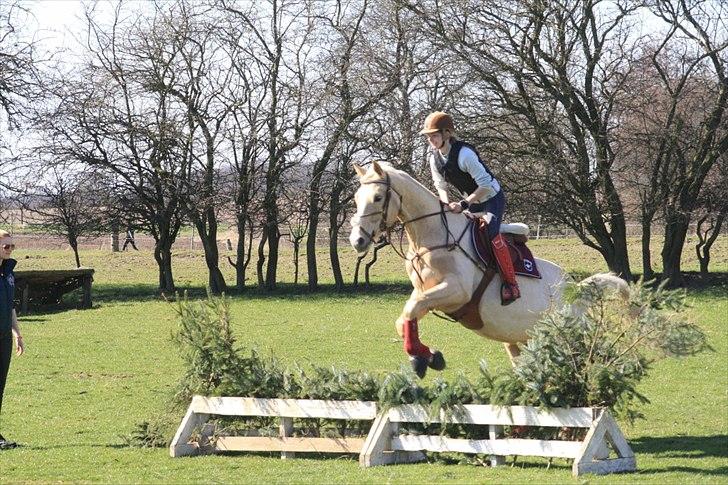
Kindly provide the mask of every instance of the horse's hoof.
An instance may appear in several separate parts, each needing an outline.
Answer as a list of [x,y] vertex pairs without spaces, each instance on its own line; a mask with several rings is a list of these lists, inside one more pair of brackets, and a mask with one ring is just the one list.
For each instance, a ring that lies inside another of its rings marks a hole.
[[429,361],[428,366],[434,370],[438,371],[442,371],[446,367],[446,363],[443,354],[439,350],[435,350],[432,355]]
[[428,357],[420,356],[411,356],[410,359],[411,364],[414,371],[420,379],[423,379],[426,374],[427,369],[429,361]]

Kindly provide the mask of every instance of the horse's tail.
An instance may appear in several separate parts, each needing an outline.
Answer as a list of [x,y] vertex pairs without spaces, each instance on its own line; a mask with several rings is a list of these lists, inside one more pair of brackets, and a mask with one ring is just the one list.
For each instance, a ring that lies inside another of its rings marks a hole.
[[588,277],[576,284],[578,297],[571,303],[572,311],[576,314],[582,314],[598,297],[606,292],[613,292],[626,302],[630,301],[630,286],[625,280],[613,273],[599,273]]
[[613,273],[599,273],[588,277],[578,283],[578,286],[583,287],[590,286],[595,287],[602,291],[607,290],[615,291],[618,294],[625,300],[629,300],[630,296],[630,288],[628,283],[623,279]]

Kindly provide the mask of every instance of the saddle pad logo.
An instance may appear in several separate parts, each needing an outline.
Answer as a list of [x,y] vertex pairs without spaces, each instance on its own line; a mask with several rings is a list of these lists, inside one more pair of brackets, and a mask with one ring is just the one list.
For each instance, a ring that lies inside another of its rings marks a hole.
[[531,260],[523,258],[523,262],[524,270],[525,268],[528,272],[532,272],[533,270],[533,264]]

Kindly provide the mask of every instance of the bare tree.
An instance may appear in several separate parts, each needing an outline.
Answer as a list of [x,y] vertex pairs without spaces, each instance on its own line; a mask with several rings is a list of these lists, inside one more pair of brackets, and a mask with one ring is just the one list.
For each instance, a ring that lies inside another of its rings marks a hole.
[[488,133],[503,158],[520,161],[512,166],[514,178],[558,220],[572,228],[585,244],[601,253],[610,269],[626,278],[631,277],[626,241],[625,215],[613,172],[615,157],[611,134],[613,107],[623,93],[622,83],[632,58],[629,25],[625,20],[639,7],[637,2],[617,1],[604,9],[599,3],[570,0],[547,2],[532,0],[444,5],[428,0],[408,4],[425,23],[430,36],[436,39],[440,53],[452,57],[447,69],[473,80],[474,95],[470,103],[462,103],[462,110],[473,113],[473,132]]
[[709,266],[711,259],[711,249],[721,232],[723,225],[728,214],[728,157],[724,154],[713,167],[706,179],[697,204],[696,213],[696,233],[698,240],[695,249],[700,265],[700,273],[703,278],[708,277]]
[[75,72],[59,74],[56,82],[46,84],[46,102],[39,105],[35,120],[45,135],[42,148],[58,160],[82,164],[96,169],[115,181],[115,193],[132,194],[136,203],[131,207],[143,229],[155,238],[154,256],[159,268],[159,288],[166,293],[175,290],[171,261],[171,249],[181,225],[181,208],[180,193],[187,188],[190,174],[189,152],[186,148],[186,116],[174,107],[174,99],[170,92],[149,87],[154,78],[165,79],[173,68],[165,45],[151,33],[148,20],[141,15],[123,11],[123,4],[118,4],[110,24],[98,22],[92,9],[85,14],[88,28],[86,61]]
[[[12,191],[16,189],[15,170],[23,164],[18,162],[26,155],[19,152],[21,148],[19,141],[24,137],[18,128],[22,120],[30,115],[31,102],[37,98],[40,78],[40,62],[37,58],[36,47],[28,31],[31,15],[21,2],[9,0],[0,3],[0,186]],[[6,200],[0,200],[0,205],[6,206]]]
[[231,14],[224,17],[223,29],[230,61],[231,67],[238,79],[234,90],[230,90],[228,95],[234,107],[231,113],[233,121],[228,130],[229,145],[232,156],[231,164],[233,205],[238,237],[236,249],[236,261],[229,260],[236,270],[236,287],[240,290],[245,289],[246,271],[250,261],[253,240],[260,232],[261,226],[256,223],[263,210],[261,197],[256,196],[261,190],[265,161],[262,155],[265,149],[261,141],[261,133],[265,128],[265,78],[264,73],[251,69],[248,62],[250,49],[241,48],[250,42],[246,27],[238,21],[236,15]]
[[[35,58],[35,47],[33,42],[23,35],[24,25],[28,22],[30,14],[26,8],[19,1],[0,2],[0,112],[10,127],[17,127],[18,118],[22,113],[22,103],[37,93],[38,81],[38,64]],[[0,138],[1,144],[4,138]]]
[[[373,35],[372,26],[374,22],[367,24],[365,20],[369,10],[369,4],[366,0],[360,3],[345,4],[338,2],[331,4],[331,10],[315,18],[326,23],[325,35],[333,36],[334,41],[324,55],[323,63],[326,67],[327,91],[329,95],[322,106],[326,137],[324,148],[313,164],[310,178],[308,207],[310,211],[307,244],[308,285],[311,289],[318,287],[318,273],[316,252],[319,218],[324,209],[323,203],[327,198],[321,193],[323,177],[350,125],[367,113],[381,100],[399,86],[398,69],[401,38],[394,37],[397,47],[392,57],[387,56],[387,51],[368,44],[367,37]],[[329,249],[336,285],[343,286],[343,280],[336,256],[331,252],[337,250],[335,244]],[[329,228],[337,229],[332,238],[337,238],[340,224],[335,224]],[[334,221],[338,216],[338,210],[333,212]],[[337,169],[338,177],[344,175]],[[339,185],[334,184],[333,188],[338,189]]]
[[314,91],[308,61],[313,46],[308,42],[314,25],[307,21],[308,3],[292,0],[270,0],[252,5],[242,4],[224,0],[223,5],[237,20],[249,37],[242,50],[250,70],[262,74],[264,80],[261,110],[265,128],[259,133],[265,154],[263,207],[265,212],[265,219],[259,250],[259,272],[262,268],[264,244],[268,249],[264,286],[270,290],[276,288],[281,218],[279,213],[278,196],[283,174],[306,154],[301,144],[306,128],[312,123]]
[[237,98],[228,94],[235,93],[239,78],[235,76],[236,71],[230,68],[230,58],[238,57],[235,50],[230,50],[231,44],[223,40],[226,32],[218,27],[220,19],[219,12],[203,4],[198,5],[185,1],[179,1],[168,8],[163,2],[154,23],[152,34],[163,42],[168,50],[177,54],[168,61],[172,67],[165,77],[153,77],[153,89],[169,93],[182,104],[187,120],[187,148],[189,152],[191,176],[188,180],[190,184],[183,198],[185,214],[196,227],[203,247],[209,274],[208,283],[211,292],[218,294],[226,291],[226,283],[219,267],[219,253],[217,245],[218,225],[218,212],[223,204],[218,175],[221,169],[221,147],[227,140],[226,133]]
[[329,255],[336,288],[344,289],[344,281],[339,260],[339,235],[342,228],[349,219],[351,213],[353,197],[358,186],[358,180],[352,176],[352,163],[356,155],[362,148],[362,144],[356,139],[347,134],[341,141],[329,173],[330,185],[330,201],[328,205],[329,221]]
[[258,231],[255,214],[262,212],[259,198],[255,197],[260,185],[260,173],[261,166],[258,156],[261,147],[257,143],[255,131],[247,128],[255,125],[255,106],[244,102],[247,109],[241,108],[242,114],[234,113],[235,123],[230,132],[230,145],[233,158],[232,163],[232,176],[231,193],[233,193],[233,204],[238,237],[235,263],[229,258],[230,263],[236,268],[236,287],[240,290],[245,289],[246,271],[252,256],[251,252],[253,240]]
[[310,211],[307,206],[308,199],[306,191],[302,190],[301,183],[296,184],[287,184],[284,188],[281,195],[283,203],[290,208],[289,214],[286,220],[286,224],[288,231],[288,236],[293,246],[294,284],[298,284],[299,280],[299,269],[301,242],[306,238],[308,231]]
[[[666,99],[666,108],[659,122],[659,129],[654,131],[654,155],[650,161],[650,168],[660,188],[652,192],[663,213],[665,233],[662,249],[662,277],[674,285],[682,284],[681,257],[692,213],[695,209],[704,181],[711,169],[728,150],[728,131],[726,122],[728,105],[728,30],[726,22],[728,11],[725,3],[704,1],[687,2],[680,0],[655,0],[650,2],[652,11],[668,25],[669,31],[650,57],[661,89],[660,95]],[[649,199],[652,208],[656,205]]]
[[79,238],[99,235],[104,232],[107,226],[103,216],[106,203],[104,185],[93,172],[89,173],[57,166],[52,166],[44,178],[35,178],[36,182],[20,199],[25,210],[38,216],[37,226],[45,233],[65,238],[74,253],[76,267],[81,267],[78,245]]

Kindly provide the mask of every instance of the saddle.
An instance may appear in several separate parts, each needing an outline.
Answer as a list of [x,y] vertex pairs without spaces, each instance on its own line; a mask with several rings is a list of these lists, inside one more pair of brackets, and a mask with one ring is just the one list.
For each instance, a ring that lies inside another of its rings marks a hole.
[[[493,278],[498,271],[496,262],[487,228],[488,224],[485,218],[470,215],[471,235],[477,257],[482,261],[486,268],[482,279],[472,296],[470,301],[454,312],[447,315],[469,329],[476,330],[482,328],[484,324],[480,316],[479,304],[483,294]],[[534,258],[530,250],[526,245],[530,228],[526,224],[515,223],[513,224],[501,224],[500,229],[507,243],[516,274],[534,278],[541,278]]]
[[[501,224],[500,229],[508,246],[515,273],[522,276],[540,279],[541,277],[530,249],[526,246],[530,229],[526,224],[519,223]],[[487,267],[497,268],[496,262],[487,228],[487,221],[481,217],[480,220],[472,220],[471,235],[476,254]]]

